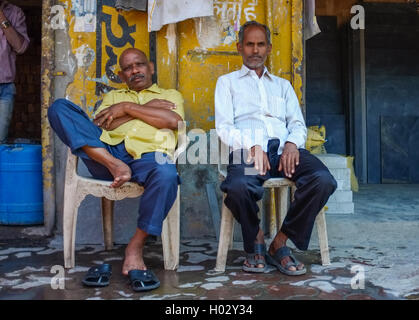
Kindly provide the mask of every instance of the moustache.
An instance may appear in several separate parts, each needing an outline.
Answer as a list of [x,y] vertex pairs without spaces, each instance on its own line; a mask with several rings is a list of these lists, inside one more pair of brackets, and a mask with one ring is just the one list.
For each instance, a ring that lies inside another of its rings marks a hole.
[[132,76],[129,78],[129,80],[130,82],[136,79],[142,79],[146,76],[143,74],[136,74]]

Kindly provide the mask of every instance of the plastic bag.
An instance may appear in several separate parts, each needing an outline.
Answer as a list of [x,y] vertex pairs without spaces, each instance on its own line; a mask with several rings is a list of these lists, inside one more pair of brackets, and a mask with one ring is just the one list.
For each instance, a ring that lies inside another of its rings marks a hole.
[[324,144],[326,141],[326,130],[324,125],[320,127],[316,126],[312,126],[308,127],[307,135],[306,148],[310,153],[315,154],[323,154],[327,153],[326,148],[325,150]]

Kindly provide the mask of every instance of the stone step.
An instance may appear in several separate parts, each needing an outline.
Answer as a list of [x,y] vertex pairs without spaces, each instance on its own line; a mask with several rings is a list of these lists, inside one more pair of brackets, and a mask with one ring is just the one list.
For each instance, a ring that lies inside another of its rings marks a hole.
[[316,154],[314,155],[325,164],[329,169],[342,168],[347,168],[347,161],[346,157],[340,155],[334,154]]
[[352,202],[333,202],[329,203],[329,202],[325,204],[328,208],[328,211],[327,209],[326,214],[353,214],[354,212],[354,203]]
[[346,179],[347,180],[336,179],[337,185],[337,187],[336,191],[347,191],[351,190],[351,185],[350,180]]
[[328,201],[328,203],[335,202],[352,202],[353,200],[353,196],[352,191],[348,190],[336,190],[330,197]]
[[328,170],[330,171],[330,172],[336,180],[340,179],[341,180],[346,180],[350,179],[351,172],[349,168],[333,168]]

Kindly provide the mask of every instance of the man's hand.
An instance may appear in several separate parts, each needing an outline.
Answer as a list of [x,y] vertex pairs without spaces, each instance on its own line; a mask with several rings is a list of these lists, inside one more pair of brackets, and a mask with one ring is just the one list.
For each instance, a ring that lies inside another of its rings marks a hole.
[[103,110],[97,114],[94,120],[94,123],[98,126],[107,130],[110,128],[113,121],[123,117],[127,115],[126,110],[127,107],[129,106],[130,102],[121,102],[116,104],[115,104],[104,110]]
[[295,167],[299,165],[299,152],[296,145],[295,144],[290,142],[286,142],[280,160],[278,171],[284,171],[284,175],[288,178],[291,178],[292,176],[295,172]]
[[261,175],[265,175],[267,171],[271,169],[269,161],[267,154],[263,150],[261,146],[259,145],[255,145],[250,150],[249,149],[247,162],[250,163],[253,158],[254,160],[255,168],[258,172]]

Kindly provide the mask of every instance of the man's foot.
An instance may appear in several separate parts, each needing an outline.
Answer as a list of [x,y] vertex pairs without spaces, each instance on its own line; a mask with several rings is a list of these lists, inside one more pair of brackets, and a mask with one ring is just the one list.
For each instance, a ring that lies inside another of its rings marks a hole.
[[[264,270],[266,265],[265,257],[264,255],[256,254],[254,257],[254,259],[255,263],[260,262],[259,264],[253,264],[249,263],[249,259],[250,260],[253,262],[251,258],[247,257],[243,264],[248,268],[255,268],[259,269]],[[263,260],[263,264],[262,262]]]
[[[289,256],[284,256],[281,260],[280,258],[280,263],[283,268],[291,272],[299,271],[304,269],[305,268],[304,264],[300,263],[295,267],[294,265],[290,265],[294,262],[293,261],[291,258],[291,256],[287,255]],[[276,249],[271,245],[268,252],[270,256],[274,257],[276,252],[281,248]],[[286,245],[282,246],[285,247],[285,246]],[[287,266],[288,264],[288,268]]]
[[286,274],[292,275],[296,275],[303,274],[306,272],[304,264],[298,262],[292,254],[290,249],[286,245],[288,238],[281,230],[275,237],[270,246],[268,252],[268,262],[274,265],[282,272]]
[[134,270],[147,270],[146,266],[143,259],[143,250],[146,238],[147,238],[148,234],[141,229],[137,228],[135,234],[131,239],[125,250],[125,258],[124,263],[122,269],[122,275],[128,276],[129,271]]
[[125,182],[128,182],[131,178],[131,170],[128,165],[127,165],[123,162],[120,160],[115,158],[112,162],[108,167],[109,170],[114,178],[114,180],[110,187],[115,188],[122,186]]
[[138,251],[138,248],[130,247],[130,245],[128,245],[125,251],[125,258],[124,263],[122,269],[122,274],[126,276],[128,276],[129,271],[134,270],[147,270],[147,268],[144,262],[142,255],[142,249]]
[[128,165],[127,165],[122,161],[116,158],[109,153],[105,148],[91,147],[86,145],[81,148],[92,160],[96,161],[106,167],[110,172],[114,178],[114,180],[110,186],[110,187],[115,188],[119,187],[131,179],[131,170]]
[[264,235],[261,229],[259,229],[254,245],[254,254],[247,254],[247,257],[243,264],[243,270],[249,272],[264,272],[266,265],[265,256],[266,252],[266,248],[264,239]]

